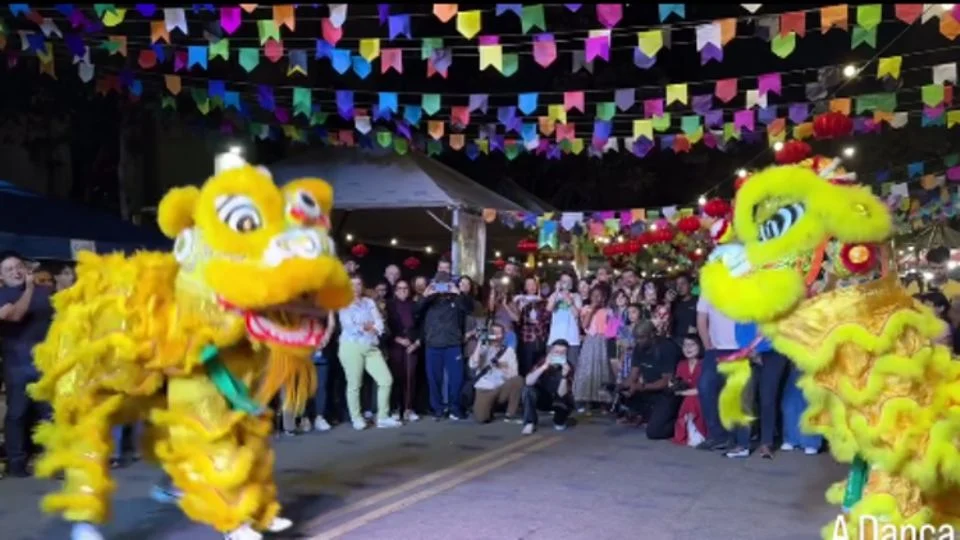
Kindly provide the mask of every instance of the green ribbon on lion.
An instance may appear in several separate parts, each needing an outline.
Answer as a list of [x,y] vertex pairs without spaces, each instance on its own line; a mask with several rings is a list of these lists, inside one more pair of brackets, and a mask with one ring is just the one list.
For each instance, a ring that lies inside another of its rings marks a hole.
[[213,345],[206,345],[200,355],[201,364],[205,366],[212,381],[218,390],[229,403],[233,409],[252,415],[261,415],[265,409],[250,397],[249,390],[244,383],[235,377],[227,368],[219,358],[219,349]]

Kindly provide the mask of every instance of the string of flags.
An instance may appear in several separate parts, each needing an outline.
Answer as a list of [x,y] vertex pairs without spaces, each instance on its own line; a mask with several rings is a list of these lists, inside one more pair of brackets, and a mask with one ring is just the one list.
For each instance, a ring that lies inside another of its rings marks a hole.
[[[519,71],[519,54],[530,54],[541,67],[552,66],[561,52],[570,53],[572,71],[592,71],[595,61],[610,61],[614,36],[635,34],[636,44],[631,46],[634,63],[643,70],[655,66],[658,53],[673,46],[677,32],[692,32],[701,63],[723,60],[724,47],[737,36],[766,40],[774,54],[784,59],[795,51],[798,38],[804,38],[808,31],[847,31],[851,34],[851,49],[863,46],[876,48],[878,27],[884,22],[883,9],[893,10],[894,20],[907,24],[937,20],[940,33],[952,41],[960,34],[960,8],[944,4],[841,5],[771,14],[757,14],[759,4],[746,4],[749,16],[736,16],[714,21],[685,22],[685,4],[657,4],[662,27],[644,28],[616,28],[624,16],[625,4],[591,4],[599,27],[577,37],[580,47],[567,51],[558,50],[560,32],[548,31],[545,5],[497,4],[494,10],[459,10],[458,4],[433,4],[433,16],[445,23],[452,23],[460,37],[476,44],[458,45],[451,36],[414,38],[413,13],[394,13],[392,4],[378,4],[378,16],[387,36],[344,38],[344,27],[349,21],[347,4],[326,4],[327,16],[320,18],[320,38],[300,38],[295,35],[300,12],[313,9],[310,5],[259,5],[219,6],[194,3],[189,20],[186,8],[139,4],[133,8],[94,3],[94,17],[72,3],[33,8],[28,4],[9,4],[10,14],[36,22],[44,36],[64,35],[59,25],[69,25],[70,30],[89,35],[120,30],[124,22],[149,22],[149,44],[173,44],[180,35],[188,37],[191,28],[202,28],[207,45],[188,45],[186,53],[186,67],[206,69],[207,59],[232,57],[249,73],[259,65],[261,56],[273,63],[287,57],[289,77],[308,75],[311,61],[328,60],[338,74],[352,72],[363,79],[376,69],[373,63],[379,61],[379,72],[404,73],[404,52],[411,51],[425,61],[427,76],[446,77],[455,58],[467,53],[454,51],[469,50],[479,70],[493,69],[508,77]],[[502,40],[510,35],[482,34],[484,15],[500,18],[515,15],[520,19],[521,37],[530,37],[526,45]],[[116,35],[109,38],[119,51],[139,36]],[[253,23],[258,31],[256,39],[236,36],[244,23]],[[579,12],[587,8],[580,4],[563,4],[566,11]],[[420,48],[397,46],[403,41],[419,40]],[[258,46],[230,47],[244,41]],[[197,21],[197,17],[215,16],[213,20]],[[265,11],[271,12],[269,18],[256,18]],[[639,4],[629,9],[647,9],[647,5]],[[357,41],[356,47],[346,47],[347,41]],[[298,43],[312,43],[312,47],[298,47]],[[134,10],[142,19],[129,15]]]

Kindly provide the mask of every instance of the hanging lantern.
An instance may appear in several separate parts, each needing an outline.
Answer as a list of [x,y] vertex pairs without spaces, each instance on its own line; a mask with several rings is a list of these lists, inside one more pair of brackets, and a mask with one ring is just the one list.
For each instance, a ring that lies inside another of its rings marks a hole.
[[677,229],[683,233],[689,235],[694,233],[701,228],[701,223],[700,219],[694,216],[686,216],[677,222]]
[[413,256],[411,256],[404,260],[403,264],[408,270],[415,271],[421,265],[421,261],[417,258]]
[[799,163],[811,155],[812,151],[811,146],[802,141],[796,140],[792,140],[785,143],[781,149],[775,153],[775,161],[781,165],[787,165]]
[[518,251],[527,254],[526,266],[532,268],[535,264],[535,259],[534,255],[538,250],[538,245],[537,241],[530,239],[523,239],[518,242],[517,247]]
[[354,245],[351,249],[351,253],[354,257],[359,258],[363,258],[368,254],[369,250],[363,243]]
[[826,139],[840,137],[848,135],[853,131],[853,121],[846,115],[836,111],[832,111],[818,116],[814,119],[813,128],[815,136],[819,139]]
[[711,217],[717,218],[725,216],[730,212],[731,208],[728,202],[719,198],[714,198],[709,201],[702,207],[705,214]]
[[499,257],[492,262],[492,263],[495,268],[499,271],[502,271],[505,267],[507,263],[506,262],[503,258]]

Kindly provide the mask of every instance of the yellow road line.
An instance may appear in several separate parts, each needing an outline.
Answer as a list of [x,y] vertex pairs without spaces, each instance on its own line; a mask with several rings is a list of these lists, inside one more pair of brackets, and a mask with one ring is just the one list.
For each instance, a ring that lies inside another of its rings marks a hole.
[[389,489],[372,495],[331,511],[302,524],[303,530],[309,530],[323,523],[344,515],[373,506],[404,492],[424,485],[491,459],[498,455],[508,453],[522,446],[531,445],[542,438],[539,434],[529,437],[525,437],[506,445],[483,453],[464,461],[426,475],[413,479]]
[[448,490],[521,458],[531,452],[540,450],[558,442],[559,436],[545,439],[534,445],[523,449],[514,451],[503,457],[478,468],[465,471],[461,474],[436,485],[409,495],[388,505],[378,508],[331,529],[309,538],[309,540],[332,540],[393,513]]

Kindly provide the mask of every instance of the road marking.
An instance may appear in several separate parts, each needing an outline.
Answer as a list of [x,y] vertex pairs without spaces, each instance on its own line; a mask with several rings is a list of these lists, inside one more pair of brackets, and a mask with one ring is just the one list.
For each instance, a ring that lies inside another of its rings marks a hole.
[[378,508],[335,527],[311,537],[307,540],[332,540],[384,517],[458,486],[466,482],[519,459],[531,452],[537,451],[559,442],[560,437],[553,437],[542,440],[531,446],[511,452],[507,455],[485,465],[475,469],[468,470],[441,483],[409,495],[388,505]]
[[404,492],[435,481],[444,477],[472,467],[502,454],[508,453],[520,447],[534,444],[542,438],[539,434],[529,437],[525,437],[506,445],[484,453],[434,472],[411,480],[384,491],[376,493],[342,507],[336,509],[305,522],[300,526],[305,530],[309,530],[338,517],[373,506]]

